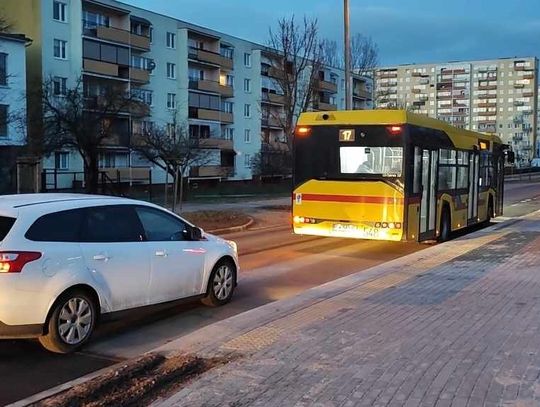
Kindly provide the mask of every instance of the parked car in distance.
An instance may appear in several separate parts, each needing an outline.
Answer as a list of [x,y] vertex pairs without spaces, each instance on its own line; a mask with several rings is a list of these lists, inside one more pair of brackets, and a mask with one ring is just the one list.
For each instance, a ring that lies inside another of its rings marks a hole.
[[46,349],[59,353],[69,353],[79,348],[88,341],[101,318],[125,310],[189,298],[200,298],[206,305],[217,306],[229,303],[235,289],[239,267],[236,243],[206,233],[180,217],[158,206],[145,202],[115,197],[75,194],[25,194],[0,196],[0,338],[37,338]]

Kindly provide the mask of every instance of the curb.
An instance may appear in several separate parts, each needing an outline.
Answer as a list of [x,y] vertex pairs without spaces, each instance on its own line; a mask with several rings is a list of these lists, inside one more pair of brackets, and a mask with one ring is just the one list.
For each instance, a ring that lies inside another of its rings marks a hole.
[[254,219],[252,217],[248,216],[249,220],[245,224],[237,226],[227,228],[223,228],[205,231],[206,232],[213,234],[223,234],[237,232],[245,230],[254,223]]
[[[144,354],[157,353],[166,357],[176,355],[180,350],[185,353],[200,352],[204,353],[209,348],[214,348],[210,342],[215,341],[223,343],[273,321],[307,308],[315,304],[348,291],[352,287],[362,285],[400,270],[400,264],[417,258],[422,259],[430,256],[429,252],[441,250],[443,246],[465,240],[476,235],[484,235],[490,232],[495,232],[506,225],[511,226],[514,220],[523,218],[539,211],[534,211],[525,215],[504,220],[486,228],[470,233],[448,242],[439,244],[425,249],[346,276],[309,289],[293,297],[272,302],[246,311],[236,315],[211,324],[161,346],[144,353]],[[77,385],[84,383],[107,372],[112,371],[128,364],[137,359],[136,357],[112,365],[10,404],[5,407],[22,407],[37,403]],[[243,225],[239,228],[248,226]]]

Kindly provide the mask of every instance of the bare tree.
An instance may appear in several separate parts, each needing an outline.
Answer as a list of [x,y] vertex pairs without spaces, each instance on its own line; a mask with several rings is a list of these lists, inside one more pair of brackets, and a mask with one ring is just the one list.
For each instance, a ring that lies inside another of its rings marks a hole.
[[91,193],[96,193],[98,189],[99,173],[99,155],[103,148],[108,145],[129,144],[129,128],[119,128],[117,120],[120,116],[142,111],[144,105],[133,96],[127,93],[123,89],[112,86],[102,88],[99,96],[89,96],[85,94],[83,87],[83,81],[80,77],[73,87],[63,87],[51,79],[46,81],[34,91],[37,95],[33,100],[40,101],[41,114],[37,115],[37,122],[32,124],[39,127],[42,137],[38,140],[31,140],[33,149],[37,154],[46,156],[60,149],[71,149],[79,152],[83,160],[86,190]]
[[321,58],[323,63],[327,66],[334,67],[342,69],[344,65],[343,54],[341,53],[336,41],[328,39],[324,39],[320,41],[321,53]]
[[174,179],[174,191],[173,207],[175,206],[177,193],[177,185],[180,185],[179,189],[180,195],[179,201],[181,205],[183,194],[183,178],[192,166],[208,164],[212,158],[211,151],[204,147],[203,139],[190,138],[187,123],[178,123],[176,112],[173,116],[173,122],[164,127],[155,126],[145,129],[141,133],[136,135],[131,146],[147,160],[163,170]]
[[8,33],[11,31],[12,27],[12,25],[8,18],[4,14],[0,14],[0,33]]
[[[359,33],[355,33],[351,39],[351,67],[354,72],[361,74],[369,74],[378,64],[378,47],[371,37],[367,37]],[[320,42],[322,55],[320,56],[325,65],[342,69],[344,69],[344,56],[342,48],[338,46],[336,40],[324,39]]]
[[313,92],[322,63],[321,56],[322,54],[318,36],[318,24],[316,19],[312,20],[304,17],[301,23],[297,23],[294,17],[279,19],[277,31],[269,30],[269,46],[273,54],[269,57],[274,73],[274,78],[283,95],[284,102],[283,111],[278,114],[272,113],[273,118],[284,132],[290,152],[292,152],[293,133],[299,114],[308,109],[313,101]]
[[351,39],[351,66],[354,71],[361,74],[366,74],[373,70],[378,64],[378,47],[371,37],[367,37],[357,32]]

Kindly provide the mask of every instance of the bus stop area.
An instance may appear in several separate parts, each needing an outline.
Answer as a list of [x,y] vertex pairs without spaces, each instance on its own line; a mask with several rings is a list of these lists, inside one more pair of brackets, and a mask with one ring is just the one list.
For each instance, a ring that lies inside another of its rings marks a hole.
[[[455,239],[311,289],[291,298],[271,303],[210,325],[154,350],[150,355],[159,355],[171,360],[180,355],[194,356],[200,360],[220,360],[217,366],[190,377],[179,386],[160,395],[153,405],[170,406],[303,406],[499,406],[503,405],[536,406],[540,401],[540,210],[524,216],[504,219],[499,223]],[[86,379],[64,385],[64,389],[85,386]],[[56,405],[54,399],[49,399],[47,405]]]

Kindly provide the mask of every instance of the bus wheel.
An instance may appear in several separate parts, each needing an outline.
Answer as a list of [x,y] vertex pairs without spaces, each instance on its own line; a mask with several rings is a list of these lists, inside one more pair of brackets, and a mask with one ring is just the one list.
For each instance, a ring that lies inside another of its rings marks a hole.
[[448,209],[448,207],[444,206],[441,215],[440,233],[439,238],[439,242],[444,242],[448,240],[450,236],[451,228],[451,222],[450,213]]

